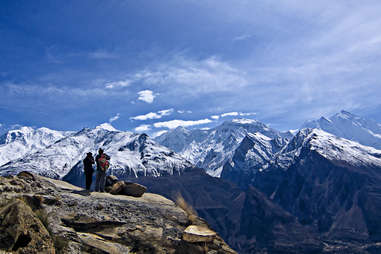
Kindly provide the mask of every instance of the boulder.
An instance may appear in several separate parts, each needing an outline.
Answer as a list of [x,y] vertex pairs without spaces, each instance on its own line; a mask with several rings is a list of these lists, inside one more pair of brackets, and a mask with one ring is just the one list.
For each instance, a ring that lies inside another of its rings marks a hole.
[[200,242],[212,242],[214,238],[215,238],[217,234],[213,231],[208,228],[203,226],[191,225],[184,230],[183,236],[183,240],[187,242],[193,242],[191,243]]
[[116,176],[110,175],[106,177],[106,186],[105,184],[106,188],[108,186],[113,186],[117,181],[118,183],[118,178]]
[[146,192],[147,188],[144,186],[136,183],[128,182],[124,182],[123,190],[123,194],[126,195],[136,197],[140,197]]
[[109,193],[114,195],[121,194],[125,194],[121,192],[123,192],[124,185],[125,187],[125,182],[123,181],[119,181],[115,183],[114,183],[111,188],[109,192]]

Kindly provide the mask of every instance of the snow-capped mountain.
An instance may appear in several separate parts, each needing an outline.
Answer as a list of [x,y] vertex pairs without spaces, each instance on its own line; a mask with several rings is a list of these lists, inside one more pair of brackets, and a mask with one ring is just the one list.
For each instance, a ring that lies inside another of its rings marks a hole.
[[303,128],[318,128],[335,135],[341,137],[358,142],[361,144],[374,147],[381,150],[381,124],[369,119],[358,116],[346,111],[342,111],[334,115],[329,118],[321,117],[320,119],[306,122],[303,126]]
[[209,133],[209,130],[201,130],[199,129],[189,130],[181,126],[178,127],[163,134],[155,138],[155,141],[167,147],[176,152],[180,153],[186,149],[192,142],[200,143],[206,139]]
[[[369,146],[365,146],[353,141],[338,137],[320,129],[311,129],[307,128],[299,131],[287,144],[279,143],[279,139],[273,139],[273,140],[256,135],[248,135],[235,151],[233,157],[224,165],[221,177],[234,182],[243,187],[247,187],[251,183],[258,187],[268,181],[263,175],[272,174],[274,178],[280,178],[283,171],[288,170],[299,158],[302,151],[307,149],[314,151],[330,161],[347,165],[353,167],[381,167],[381,151]],[[258,173],[263,171],[262,179],[258,180]],[[276,182],[272,183],[270,179],[270,184],[276,185]],[[271,192],[268,189],[264,192]]]
[[267,172],[260,173],[260,177],[253,184],[262,189],[262,184],[255,185],[264,181],[269,183],[272,177],[274,185],[272,191],[263,189],[272,199],[297,217],[303,224],[316,225],[319,232],[329,239],[364,240],[381,240],[381,216],[379,212],[381,201],[381,151],[371,147],[360,145],[359,143],[335,136],[319,129],[303,129],[298,134],[281,153],[280,156],[290,156],[289,165],[283,175],[275,174],[266,177]]
[[246,187],[252,180],[258,172],[268,169],[275,160],[275,156],[286,144],[286,140],[280,137],[276,137],[272,139],[258,132],[253,134],[249,133],[246,136],[235,151],[231,159],[224,164],[221,178],[234,182],[242,187]]
[[0,137],[0,166],[10,161],[18,159],[28,154],[33,153],[48,146],[61,139],[73,133],[68,131],[57,131],[46,128],[41,128],[35,129],[31,127],[21,127],[21,128],[9,131]]
[[230,121],[226,121],[221,125],[209,130],[188,130],[184,128],[178,128],[168,132],[155,139],[161,144],[164,145],[177,152],[190,161],[199,167],[206,169],[206,172],[211,175],[216,177],[220,177],[223,166],[227,160],[231,159],[235,150],[239,145],[248,133],[259,133],[271,139],[278,138],[290,138],[291,134],[287,133],[281,133],[256,120],[246,119],[234,119]]
[[0,167],[0,174],[14,174],[19,171],[26,170],[35,172],[39,174],[55,178],[61,178],[68,174],[75,166],[82,169],[81,162],[84,158],[87,152],[91,152],[95,155],[100,146],[111,157],[110,164],[110,173],[121,177],[147,175],[156,176],[178,174],[183,170],[191,165],[188,161],[165,147],[159,145],[153,141],[145,134],[135,134],[128,132],[118,131],[108,124],[103,124],[93,129],[86,128],[78,132],[63,138],[48,146],[34,153],[30,153],[20,159],[12,161]]
[[319,129],[310,129],[306,128],[299,131],[293,139],[289,141],[287,145],[276,152],[270,144],[271,140],[260,136],[248,135],[236,150],[232,159],[225,164],[221,178],[234,182],[247,189],[251,185],[263,192],[272,200],[297,217],[301,223],[314,227],[327,239],[343,239],[352,241],[381,239],[381,216],[379,212],[381,208],[381,151],[369,146],[365,146],[353,141],[339,137]]
[[[381,151],[369,146],[365,146],[353,141],[343,138],[338,137],[332,134],[319,129],[311,129],[307,128],[301,130],[282,150],[277,157],[277,163],[284,168],[289,167],[298,156],[300,156],[302,149],[309,149],[318,153],[326,159],[340,163],[345,163],[346,165],[362,167],[360,166],[373,167],[381,167]],[[288,161],[283,159],[288,158]]]

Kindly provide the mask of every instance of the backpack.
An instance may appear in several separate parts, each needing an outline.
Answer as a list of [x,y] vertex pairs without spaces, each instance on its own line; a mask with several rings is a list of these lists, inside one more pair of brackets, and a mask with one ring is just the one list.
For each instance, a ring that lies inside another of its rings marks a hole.
[[109,167],[109,163],[105,156],[104,155],[103,153],[98,160],[98,163],[101,171],[106,172]]

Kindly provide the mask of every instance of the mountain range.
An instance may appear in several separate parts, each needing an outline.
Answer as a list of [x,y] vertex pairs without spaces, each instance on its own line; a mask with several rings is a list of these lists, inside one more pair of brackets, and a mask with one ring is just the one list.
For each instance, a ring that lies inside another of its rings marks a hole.
[[379,253],[381,249],[381,197],[381,176],[380,123],[342,111],[330,117],[306,122],[298,132],[280,132],[256,120],[234,119],[209,130],[176,128],[152,140],[148,135],[117,130],[107,123],[92,129],[86,128],[76,132],[58,132],[44,128],[34,129],[26,127],[10,131],[0,138],[1,175],[14,174],[26,170],[54,178],[60,178],[77,185],[84,185],[82,160],[88,151],[95,153],[101,146],[111,157],[110,173],[121,179],[136,181],[146,185],[150,191],[172,198],[179,192],[213,228],[235,249],[241,253],[338,253]]
[[[85,128],[77,132],[69,132],[59,138],[58,136],[40,135],[41,130],[27,132],[11,131],[5,135],[12,137],[13,132],[19,134],[17,138],[7,140],[6,144],[0,146],[2,161],[12,158],[0,167],[0,174],[4,175],[11,174],[16,174],[21,171],[26,170],[45,176],[58,179],[64,177],[72,171],[82,171],[83,166],[82,162],[87,152],[91,152],[95,155],[99,148],[103,148],[105,152],[111,157],[110,164],[110,173],[122,178],[130,176],[136,177],[150,175],[154,176],[180,174],[183,169],[192,165],[175,153],[167,148],[156,143],[145,134],[136,134],[129,132],[118,131],[108,124],[103,124],[93,129]],[[28,152],[25,152],[23,156],[11,157],[18,151],[13,148],[21,145],[24,144],[23,149],[18,150],[25,151],[30,147],[34,148]],[[57,133],[48,129],[44,128],[45,133]],[[24,143],[19,143],[21,139]]]
[[220,177],[224,164],[232,157],[234,152],[248,133],[260,133],[280,144],[285,144],[292,135],[290,132],[283,133],[271,128],[265,124],[255,120],[247,119],[232,119],[234,120],[224,122],[220,126],[207,130],[190,130],[180,127],[163,134],[155,139],[158,143],[167,147],[178,153],[198,167],[203,168],[212,176]]

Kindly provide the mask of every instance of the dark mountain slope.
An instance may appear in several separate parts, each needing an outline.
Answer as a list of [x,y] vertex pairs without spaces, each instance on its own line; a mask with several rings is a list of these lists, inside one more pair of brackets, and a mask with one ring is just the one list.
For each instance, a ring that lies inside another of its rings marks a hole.
[[255,253],[263,251],[268,251],[268,253],[320,253],[322,250],[322,245],[314,233],[307,227],[300,225],[294,217],[272,202],[263,194],[253,188],[250,188],[244,192],[234,185],[220,179],[214,178],[208,175],[201,169],[195,169],[191,170],[187,170],[180,176],[175,176],[155,178],[149,177],[142,177],[134,180],[144,185],[148,186],[150,192],[158,193],[173,199],[180,193],[188,203],[194,207],[199,216],[207,220],[211,227],[218,231],[225,240],[235,249],[241,253]]

